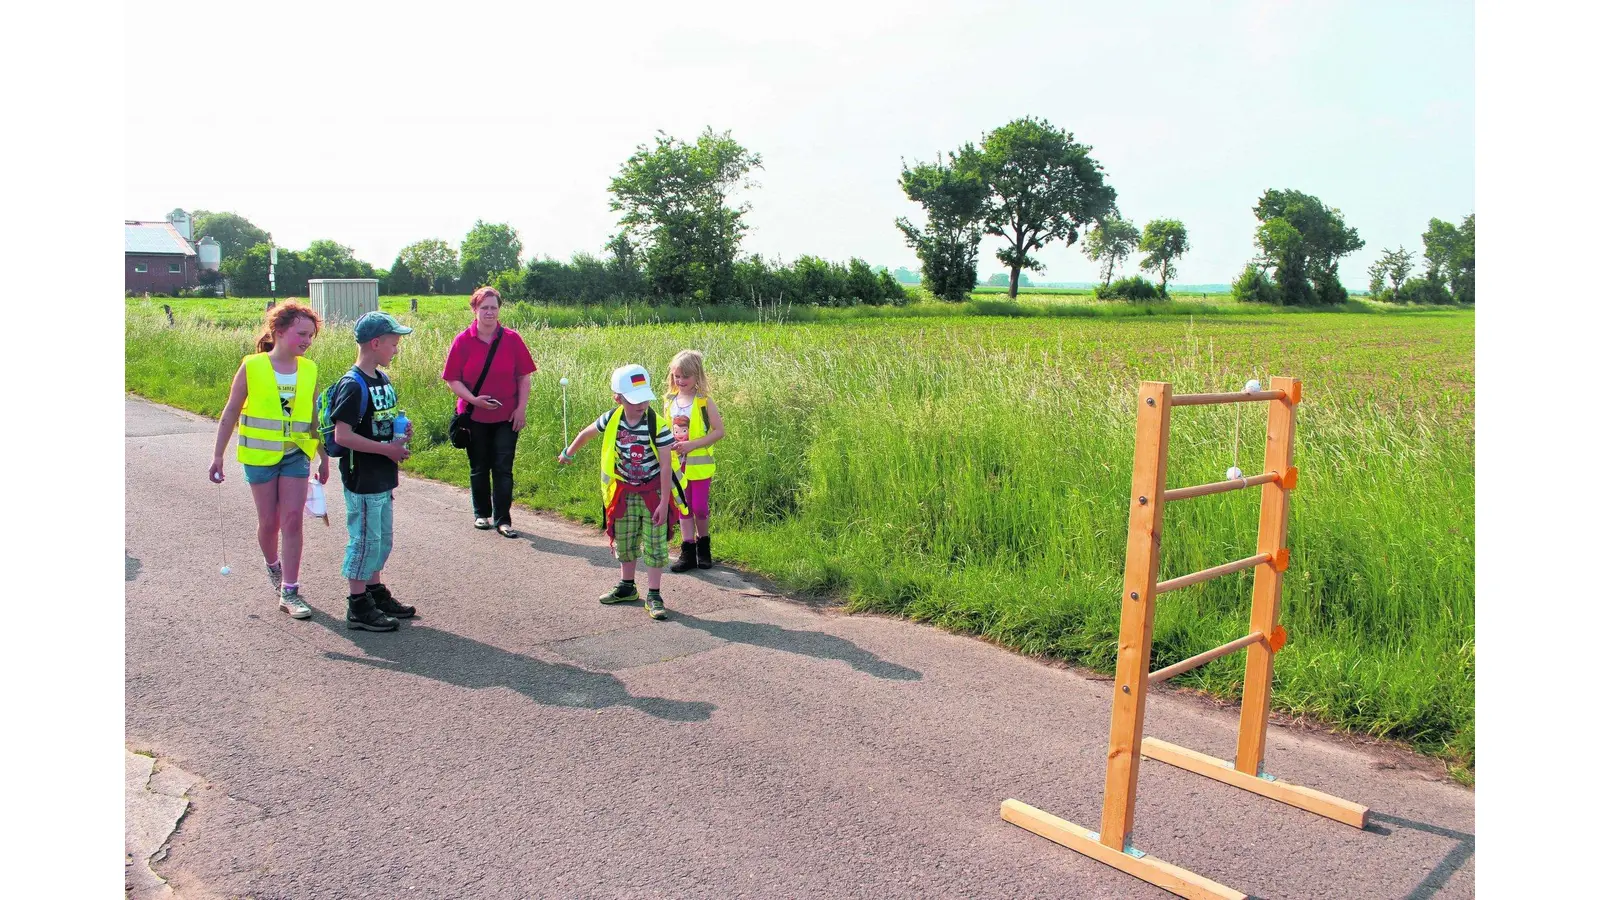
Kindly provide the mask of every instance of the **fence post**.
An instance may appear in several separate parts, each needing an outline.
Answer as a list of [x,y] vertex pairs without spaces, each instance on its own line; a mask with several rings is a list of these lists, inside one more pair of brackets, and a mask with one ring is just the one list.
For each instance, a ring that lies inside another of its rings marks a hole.
[[1159,562],[1172,392],[1169,382],[1141,382],[1137,403],[1136,438],[1117,660],[1100,839],[1101,843],[1121,853],[1128,844],[1133,825],[1144,717]]
[[[1261,775],[1273,674],[1273,651],[1266,643],[1255,643],[1247,649],[1245,681],[1239,732],[1234,767],[1236,771],[1253,776]],[[1288,472],[1293,464],[1293,443],[1296,401],[1299,393],[1298,378],[1272,377],[1270,389],[1286,391],[1285,399],[1270,401],[1264,471]],[[1262,485],[1257,552],[1273,553],[1286,548],[1289,491],[1279,482],[1270,482]],[[1278,625],[1282,587],[1282,575],[1272,564],[1255,566],[1250,631],[1271,635]]]
[[410,310],[413,314],[417,313],[418,309],[418,299],[414,297],[410,299]]
[[173,313],[169,304],[163,304],[163,309],[166,315],[167,320],[170,327],[175,325]]

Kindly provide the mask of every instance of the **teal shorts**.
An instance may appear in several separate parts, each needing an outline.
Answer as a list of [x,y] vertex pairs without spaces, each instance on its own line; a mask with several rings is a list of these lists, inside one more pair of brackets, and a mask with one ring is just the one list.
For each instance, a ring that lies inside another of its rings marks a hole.
[[279,477],[290,478],[308,479],[310,474],[310,458],[297,446],[293,446],[284,452],[282,459],[273,465],[262,466],[243,464],[245,481],[250,485],[266,484]]
[[345,489],[344,493],[347,515],[348,542],[343,565],[344,578],[359,581],[370,581],[374,575],[381,571],[389,556],[393,545],[393,512],[391,491],[368,494],[358,494]]

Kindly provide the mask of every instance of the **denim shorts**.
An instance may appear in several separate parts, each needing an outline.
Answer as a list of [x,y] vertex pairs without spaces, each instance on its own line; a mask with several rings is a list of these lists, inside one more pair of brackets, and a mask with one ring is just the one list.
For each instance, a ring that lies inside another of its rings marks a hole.
[[263,466],[243,464],[245,481],[250,485],[266,484],[279,477],[308,479],[310,474],[310,458],[297,446],[291,446],[284,454],[279,462],[271,465]]
[[342,572],[346,579],[369,582],[373,575],[381,571],[393,548],[393,520],[392,491],[360,495],[345,488],[344,494],[347,517],[348,540]]

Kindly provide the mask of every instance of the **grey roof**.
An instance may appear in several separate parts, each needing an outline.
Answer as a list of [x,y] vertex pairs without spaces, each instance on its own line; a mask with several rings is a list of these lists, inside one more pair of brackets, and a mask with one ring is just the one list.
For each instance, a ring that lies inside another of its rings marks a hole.
[[125,220],[125,253],[136,254],[164,254],[190,256],[196,255],[195,251],[170,223],[165,221],[151,222]]

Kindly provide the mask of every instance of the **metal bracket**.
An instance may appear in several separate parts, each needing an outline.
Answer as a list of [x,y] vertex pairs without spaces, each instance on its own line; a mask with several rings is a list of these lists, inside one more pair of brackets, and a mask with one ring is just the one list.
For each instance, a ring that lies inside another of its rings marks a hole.
[[[1135,859],[1143,859],[1147,854],[1143,851],[1137,850],[1130,841],[1125,846],[1122,852]],[[1091,831],[1087,833],[1092,840],[1099,841],[1100,833]]]
[[1277,780],[1275,776],[1265,772],[1266,771],[1259,771],[1257,777],[1267,782],[1274,782]]

